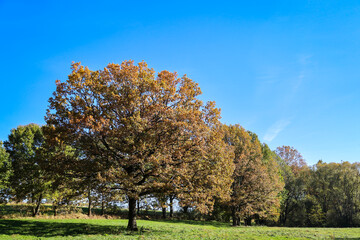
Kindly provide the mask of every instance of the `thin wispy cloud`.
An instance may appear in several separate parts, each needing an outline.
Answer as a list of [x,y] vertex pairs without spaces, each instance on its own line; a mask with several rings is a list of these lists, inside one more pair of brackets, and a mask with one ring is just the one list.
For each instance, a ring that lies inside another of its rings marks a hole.
[[314,56],[311,54],[303,54],[298,57],[298,62],[302,65],[306,65],[310,63],[311,63],[311,58]]
[[290,123],[290,120],[284,119],[283,119],[276,122],[269,128],[268,129],[266,133],[265,132],[264,140],[270,142],[277,137],[279,133],[285,129]]
[[301,71],[297,77],[294,82],[293,91],[294,93],[298,90],[302,83],[305,77],[305,71]]

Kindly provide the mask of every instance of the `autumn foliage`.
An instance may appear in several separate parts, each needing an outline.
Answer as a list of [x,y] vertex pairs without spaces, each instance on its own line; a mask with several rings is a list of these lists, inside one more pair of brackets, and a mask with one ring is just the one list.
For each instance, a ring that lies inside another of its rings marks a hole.
[[54,96],[49,100],[50,105],[46,118],[47,124],[54,130],[49,132],[48,138],[57,138],[81,152],[84,157],[93,161],[99,177],[114,184],[114,188],[121,189],[129,199],[129,229],[136,229],[135,214],[135,202],[142,195],[169,191],[176,192],[179,198],[188,205],[196,207],[200,212],[206,212],[211,209],[215,195],[221,198],[228,196],[233,168],[233,164],[224,142],[222,129],[219,121],[220,111],[215,107],[214,102],[208,102],[205,106],[197,97],[202,93],[197,84],[186,76],[178,77],[176,73],[164,71],[157,74],[143,62],[136,65],[131,61],[125,61],[121,65],[111,64],[101,71],[92,71],[78,63],[72,65],[72,72],[66,82],[58,82]]
[[[46,125],[29,124],[12,129],[7,141],[0,142],[0,203],[26,201],[30,206],[33,217],[39,214],[44,199],[51,204],[55,217],[62,208],[73,206],[77,203],[86,203],[88,216],[92,216],[94,207],[100,208],[103,215],[107,211],[114,214],[120,203],[128,203],[128,230],[137,230],[136,218],[143,205],[146,212],[150,205],[162,210],[162,219],[167,217],[166,210],[170,207],[170,218],[207,219],[230,222],[235,226],[257,224],[292,226],[360,226],[360,163],[327,163],[320,161],[310,168],[296,148],[282,145],[273,152],[268,145],[261,142],[256,134],[239,125],[225,125],[220,122],[220,110],[211,100],[205,104],[200,100],[201,91],[199,85],[185,75],[180,77],[174,72],[164,71],[156,72],[144,62],[125,61],[120,64],[110,64],[102,70],[92,70],[77,63],[72,63],[70,76],[64,81],[56,81],[56,89],[51,97],[45,118]],[[179,208],[176,217],[173,210],[176,204]]]
[[247,131],[242,127],[238,125],[225,126],[226,129],[225,142],[229,145],[233,147],[234,154],[233,159],[235,166],[235,170],[233,174],[233,180],[230,204],[232,212],[233,226],[240,225],[240,220],[244,219],[246,224],[251,225],[251,218],[265,218],[275,214],[280,202],[278,195],[283,186],[281,182],[277,164],[276,159],[272,158],[263,154],[262,146],[256,135]]

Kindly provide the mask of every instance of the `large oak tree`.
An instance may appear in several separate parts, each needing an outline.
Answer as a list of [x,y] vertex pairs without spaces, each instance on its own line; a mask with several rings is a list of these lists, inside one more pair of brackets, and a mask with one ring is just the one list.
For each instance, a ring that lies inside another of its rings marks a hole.
[[89,159],[94,162],[93,166],[101,177],[112,183],[127,195],[129,202],[129,220],[128,229],[136,230],[136,200],[143,195],[162,192],[178,192],[178,198],[188,205],[196,207],[200,212],[205,212],[211,208],[215,197],[226,197],[229,191],[233,166],[230,156],[231,154],[222,140],[223,134],[219,121],[220,112],[211,101],[205,105],[197,98],[201,93],[200,86],[186,76],[180,77],[168,71],[162,71],[157,74],[143,62],[136,65],[131,61],[124,61],[121,65],[110,64],[102,70],[92,71],[78,63],[72,64],[72,72],[64,83],[57,80],[57,89],[49,100],[50,105],[46,117],[47,123],[53,130],[48,138],[57,138],[81,152]]

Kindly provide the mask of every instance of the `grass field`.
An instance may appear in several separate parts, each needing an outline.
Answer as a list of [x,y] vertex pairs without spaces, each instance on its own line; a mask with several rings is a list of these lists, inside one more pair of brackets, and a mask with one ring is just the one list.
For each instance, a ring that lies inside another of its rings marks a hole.
[[45,219],[28,218],[24,219],[0,219],[0,239],[360,239],[360,228],[294,228],[272,227],[232,227],[227,224],[212,222],[182,221],[155,221],[139,220],[138,223],[140,230],[134,233],[126,231],[127,220],[91,219]]

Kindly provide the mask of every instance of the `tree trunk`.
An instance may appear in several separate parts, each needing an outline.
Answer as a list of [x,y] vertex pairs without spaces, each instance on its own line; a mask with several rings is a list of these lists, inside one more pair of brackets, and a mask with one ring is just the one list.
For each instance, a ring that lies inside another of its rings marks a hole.
[[287,225],[286,224],[287,217],[288,213],[289,204],[288,203],[288,199],[286,199],[285,203],[285,207],[284,211],[281,212],[280,217],[280,221],[283,226]]
[[239,226],[239,220],[236,214],[236,210],[235,207],[232,207],[232,214],[233,226]]
[[129,204],[128,219],[129,217],[127,229],[133,231],[138,231],[136,220],[136,199],[134,198],[129,197]]
[[165,219],[166,219],[166,207],[162,207],[162,218]]
[[57,205],[53,205],[54,215],[55,218],[57,215]]
[[36,204],[36,206],[33,212],[33,217],[35,217],[38,213],[42,198],[42,194],[40,194],[39,198]]
[[245,218],[245,222],[244,220],[246,226],[251,226],[251,219],[252,221],[251,217],[249,217]]
[[169,203],[170,207],[170,212],[169,215],[170,213],[170,218],[174,217],[173,216],[173,198],[171,195],[170,197],[169,201],[170,199],[170,205]]
[[88,216],[91,217],[92,213],[91,209],[92,205],[91,206],[92,201],[91,196],[91,191],[89,188],[88,195]]
[[140,200],[141,199],[137,200],[137,215],[141,214],[140,213]]
[[260,217],[257,213],[255,216],[255,223],[256,225],[260,225],[262,221],[261,222]]
[[104,211],[105,205],[103,198],[102,200],[101,211],[101,215],[104,215]]

